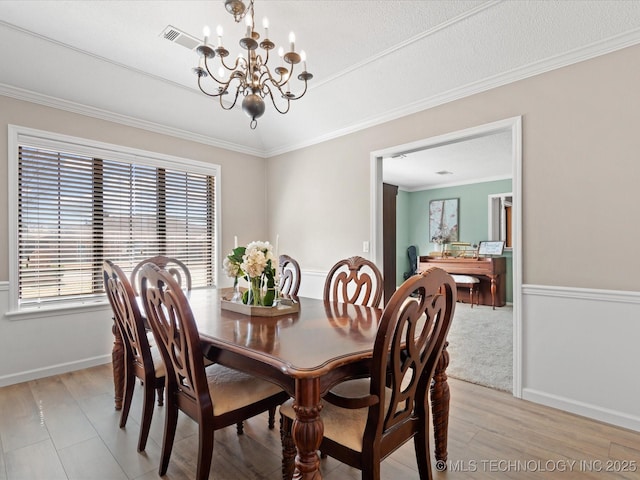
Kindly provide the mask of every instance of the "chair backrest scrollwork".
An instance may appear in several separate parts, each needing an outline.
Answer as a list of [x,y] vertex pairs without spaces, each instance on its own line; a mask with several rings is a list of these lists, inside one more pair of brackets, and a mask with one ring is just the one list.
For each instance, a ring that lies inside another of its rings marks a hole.
[[332,267],[327,276],[324,287],[324,300],[348,303],[378,307],[382,298],[384,285],[381,272],[374,263],[362,257],[354,256],[339,261]]
[[204,358],[202,354],[199,333],[187,297],[173,275],[152,262],[147,262],[140,270],[141,293],[148,320],[165,363],[167,373],[167,395],[175,395],[186,398],[185,404],[191,404],[193,411],[212,407],[207,380],[204,369]]
[[121,333],[125,348],[126,361],[143,368],[153,373],[154,367],[143,318],[136,300],[134,290],[127,277],[120,267],[109,260],[105,260],[103,264],[103,275],[105,290],[113,311],[116,323]]
[[297,296],[300,287],[301,277],[301,272],[300,267],[297,261],[291,257],[283,254],[279,256],[280,279],[279,288],[281,294],[291,296]]
[[131,283],[137,296],[140,292],[139,291],[140,279],[138,278],[142,267],[147,263],[152,263],[171,274],[181,288],[188,292],[191,291],[192,285],[192,281],[191,274],[187,266],[181,261],[177,259],[161,255],[148,258],[138,263],[134,268],[131,274]]

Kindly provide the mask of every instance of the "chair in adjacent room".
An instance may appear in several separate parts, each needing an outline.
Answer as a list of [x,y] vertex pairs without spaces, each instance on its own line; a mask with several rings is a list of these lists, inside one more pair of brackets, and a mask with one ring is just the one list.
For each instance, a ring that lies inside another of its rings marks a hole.
[[[432,479],[429,440],[429,389],[435,369],[444,347],[455,308],[456,286],[450,275],[437,267],[407,279],[392,296],[386,306],[379,324],[373,350],[370,377],[345,381],[337,385],[325,396],[321,415],[324,425],[324,432],[320,447],[321,452],[362,471],[362,479],[380,480],[380,462],[413,437],[420,479]],[[291,433],[295,417],[294,400],[289,400],[280,407],[283,450],[283,478],[291,478],[295,453]]]
[[403,275],[404,280],[406,280],[417,273],[418,262],[417,255],[417,247],[414,245],[410,245],[407,249],[407,254],[409,261],[409,267],[410,267],[409,271],[405,272]]
[[280,280],[280,294],[296,297],[300,288],[301,276],[301,272],[300,267],[297,261],[291,257],[283,254],[279,256]]
[[148,263],[142,267],[140,274],[142,297],[147,317],[166,366],[166,414],[159,475],[166,475],[175,436],[178,417],[180,410],[198,423],[199,435],[196,479],[201,480],[208,478],[212,459],[214,443],[214,431],[244,420],[276,407],[289,398],[288,394],[275,384],[215,363],[205,369],[205,358],[203,354],[198,330],[187,297],[173,276],[152,263]]
[[134,268],[131,274],[131,284],[133,285],[135,294],[139,296],[139,273],[144,264],[148,263],[152,263],[169,272],[175,279],[180,286],[186,291],[190,291],[192,287],[192,279],[191,274],[187,266],[181,261],[178,259],[160,255],[141,260]]
[[142,316],[132,287],[123,271],[111,261],[107,260],[103,262],[103,275],[105,290],[113,311],[116,324],[123,340],[124,348],[124,369],[125,373],[123,403],[119,428],[125,428],[132,401],[136,378],[141,380],[144,388],[142,414],[139,439],[137,449],[141,451],[145,450],[154,409],[155,394],[157,390],[159,406],[163,405],[163,394],[165,378],[165,367],[158,349],[149,340],[143,316]]
[[476,299],[476,305],[479,305],[479,285],[480,281],[476,276],[465,275],[453,274],[451,275],[455,282],[457,286],[469,289],[469,297],[471,308],[473,308],[474,302],[474,294]]
[[379,306],[382,298],[384,285],[381,272],[374,263],[360,256],[355,256],[338,261],[329,272],[325,281],[323,298],[327,301],[332,301],[369,306]]

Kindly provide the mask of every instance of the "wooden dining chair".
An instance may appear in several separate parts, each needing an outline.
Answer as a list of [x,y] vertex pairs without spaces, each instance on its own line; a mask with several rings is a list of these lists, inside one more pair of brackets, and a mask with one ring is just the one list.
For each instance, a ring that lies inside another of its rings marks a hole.
[[378,307],[382,298],[384,285],[381,272],[374,263],[360,256],[352,256],[352,257],[338,261],[329,272],[326,278],[324,288],[324,300]]
[[175,436],[178,416],[180,410],[199,424],[199,439],[196,479],[201,480],[208,479],[214,445],[214,431],[249,418],[276,407],[289,398],[288,394],[275,384],[215,363],[206,369],[198,330],[187,297],[172,275],[150,262],[143,266],[140,274],[143,303],[147,316],[166,366],[166,414],[159,475],[166,475]]
[[125,373],[123,403],[119,428],[125,428],[132,401],[136,378],[141,380],[144,388],[142,414],[139,439],[137,449],[141,451],[145,450],[154,409],[155,394],[157,390],[159,407],[163,405],[163,394],[165,379],[165,368],[159,351],[148,338],[144,320],[142,316],[132,287],[123,271],[111,261],[107,260],[103,262],[103,275],[105,290],[114,314],[115,322],[123,340],[124,348],[124,367]]
[[135,295],[139,295],[139,288],[140,282],[138,277],[142,267],[147,263],[152,263],[169,272],[183,289],[190,292],[192,288],[192,278],[188,267],[181,261],[175,258],[160,255],[141,260],[134,268],[131,274],[131,283],[134,288]]
[[[406,280],[392,296],[386,306],[379,324],[373,349],[370,377],[345,381],[337,385],[325,396],[321,413],[325,429],[319,450],[329,456],[360,470],[363,479],[379,480],[381,461],[413,437],[420,479],[432,479],[429,443],[429,389],[437,363],[443,350],[455,308],[456,286],[450,275],[440,269],[434,268]],[[291,432],[296,414],[294,400],[289,400],[280,407],[283,451],[283,478],[290,478],[294,468],[295,447],[291,438]]]
[[[192,278],[188,267],[180,260],[170,257],[160,255],[158,256],[150,257],[138,263],[134,268],[131,274],[131,281],[135,294],[139,295],[140,278],[140,273],[143,266],[148,263],[153,263],[173,276],[177,283],[183,290],[189,292],[192,288]],[[275,420],[276,408],[274,407],[269,410],[268,421],[268,428],[273,429],[275,425]],[[237,434],[243,434],[243,421],[237,422]],[[211,364],[205,359],[205,367]]]
[[297,261],[291,257],[283,254],[279,256],[280,278],[280,294],[292,296],[297,296],[300,287],[301,277],[301,272],[300,267]]

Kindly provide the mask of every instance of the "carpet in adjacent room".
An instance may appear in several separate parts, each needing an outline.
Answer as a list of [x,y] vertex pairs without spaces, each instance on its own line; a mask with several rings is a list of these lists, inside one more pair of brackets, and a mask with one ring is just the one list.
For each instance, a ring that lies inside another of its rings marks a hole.
[[477,384],[504,391],[512,392],[513,376],[512,368],[513,362],[513,310],[512,306],[497,307],[494,311],[490,306],[475,306],[471,309],[469,304],[457,303],[453,321],[448,335],[450,362],[447,372],[449,376]]

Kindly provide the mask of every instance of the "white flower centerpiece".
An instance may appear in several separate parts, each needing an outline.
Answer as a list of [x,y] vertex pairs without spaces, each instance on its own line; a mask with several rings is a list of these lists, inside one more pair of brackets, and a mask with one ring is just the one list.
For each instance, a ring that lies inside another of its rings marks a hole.
[[[273,252],[273,246],[268,242],[254,241],[245,246],[236,247],[224,260],[223,264],[225,272],[229,277],[234,278],[234,295],[231,301],[249,305],[270,307],[276,304],[277,297],[276,292],[277,270],[277,262]],[[240,296],[238,280],[243,277],[249,282],[249,288]]]

